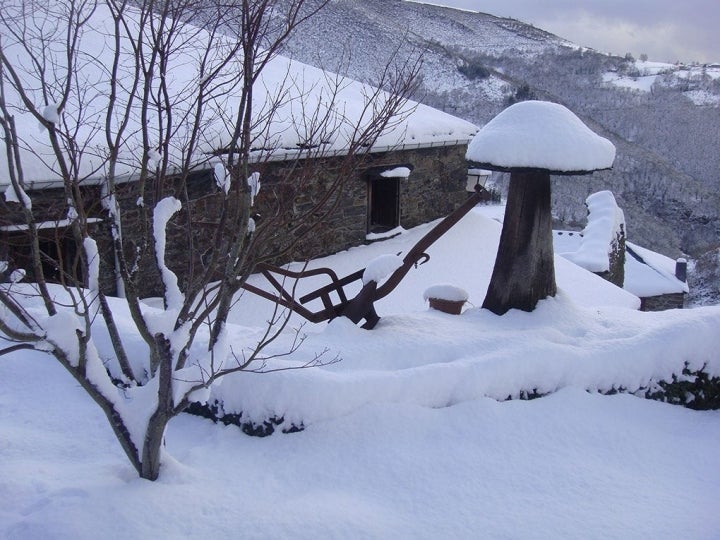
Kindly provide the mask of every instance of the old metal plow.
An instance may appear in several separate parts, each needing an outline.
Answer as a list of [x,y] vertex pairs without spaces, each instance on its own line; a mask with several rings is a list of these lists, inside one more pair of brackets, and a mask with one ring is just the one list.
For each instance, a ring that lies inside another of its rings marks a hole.
[[[380,319],[373,304],[394,290],[411,269],[427,262],[431,258],[425,251],[458,222],[479,202],[484,199],[483,191],[476,191],[458,208],[442,220],[415,244],[404,256],[401,265],[380,285],[373,279],[364,284],[358,293],[350,299],[346,291],[347,286],[363,281],[364,268],[340,278],[331,268],[322,268],[298,271],[294,271],[264,263],[258,265],[256,269],[264,277],[275,291],[269,291],[247,283],[242,286],[245,290],[286,307],[311,322],[318,323],[341,316],[347,317],[356,324],[364,320],[362,327],[371,330]],[[297,298],[293,291],[286,290],[285,283],[325,275],[331,282]],[[322,302],[322,308],[313,310],[307,305],[318,299]]]

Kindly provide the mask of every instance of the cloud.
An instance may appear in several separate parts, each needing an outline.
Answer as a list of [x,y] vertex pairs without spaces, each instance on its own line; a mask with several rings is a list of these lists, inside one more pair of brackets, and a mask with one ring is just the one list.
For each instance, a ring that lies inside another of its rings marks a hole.
[[710,32],[683,19],[671,20],[665,17],[655,17],[638,22],[627,17],[609,16],[596,13],[576,12],[556,16],[552,18],[539,18],[534,24],[581,45],[592,47],[600,51],[623,55],[628,51],[634,54],[647,53],[651,59],[663,61],[694,61],[707,62],[720,60],[720,48],[716,32]]
[[635,0],[631,3],[624,0],[546,0],[542,2],[535,0],[430,0],[435,3],[515,18],[532,24],[581,45],[616,54],[631,52],[636,55],[646,52],[652,59],[666,61],[698,61],[703,62],[720,61],[720,4],[715,0]]

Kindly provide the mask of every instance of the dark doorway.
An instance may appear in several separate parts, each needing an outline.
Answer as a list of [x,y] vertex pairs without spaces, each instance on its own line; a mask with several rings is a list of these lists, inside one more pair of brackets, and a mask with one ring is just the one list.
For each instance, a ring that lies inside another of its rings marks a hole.
[[400,202],[400,178],[386,178],[380,177],[371,179],[369,187],[369,224],[368,228],[370,233],[380,233],[388,231],[399,226]]

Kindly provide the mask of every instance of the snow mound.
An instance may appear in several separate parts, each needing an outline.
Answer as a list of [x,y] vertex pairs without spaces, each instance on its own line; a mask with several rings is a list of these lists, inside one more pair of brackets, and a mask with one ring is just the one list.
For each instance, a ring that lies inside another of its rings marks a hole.
[[371,261],[366,268],[362,277],[363,284],[367,284],[371,281],[374,281],[378,284],[396,270],[403,264],[403,260],[399,256],[391,254],[386,255],[382,255]]
[[[394,403],[437,408],[488,397],[500,400],[535,392],[541,395],[571,387],[604,392],[623,387],[630,393],[644,389],[659,380],[670,380],[687,366],[692,370],[704,369],[712,376],[720,375],[720,363],[716,353],[720,338],[716,328],[720,320],[720,307],[660,312],[643,312],[619,309],[586,309],[575,304],[562,292],[557,297],[541,301],[533,314],[512,310],[504,317],[497,317],[486,310],[474,308],[451,318],[433,310],[384,317],[370,333],[354,326],[341,318],[333,321],[321,332],[308,335],[304,347],[305,356],[326,348],[343,360],[310,370],[288,369],[262,375],[240,373],[226,378],[220,387],[212,389],[211,400],[218,400],[226,413],[243,413],[243,420],[260,423],[272,417],[285,419],[286,425],[307,426],[323,421],[341,418],[371,404]],[[293,363],[277,362],[272,368],[300,365],[298,356]]]
[[398,167],[391,169],[383,172],[379,175],[384,178],[408,178],[411,172],[411,170],[407,167]]

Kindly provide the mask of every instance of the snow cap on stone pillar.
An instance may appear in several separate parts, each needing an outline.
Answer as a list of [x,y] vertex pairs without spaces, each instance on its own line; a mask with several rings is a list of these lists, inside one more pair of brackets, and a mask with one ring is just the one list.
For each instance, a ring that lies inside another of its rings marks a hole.
[[559,104],[542,101],[525,101],[510,106],[485,125],[470,142],[466,156],[469,161],[483,168],[508,172],[529,170],[543,170],[553,174],[569,175],[588,174],[593,171],[611,168],[615,157],[615,146],[607,139],[596,134],[581,121],[573,112]]

